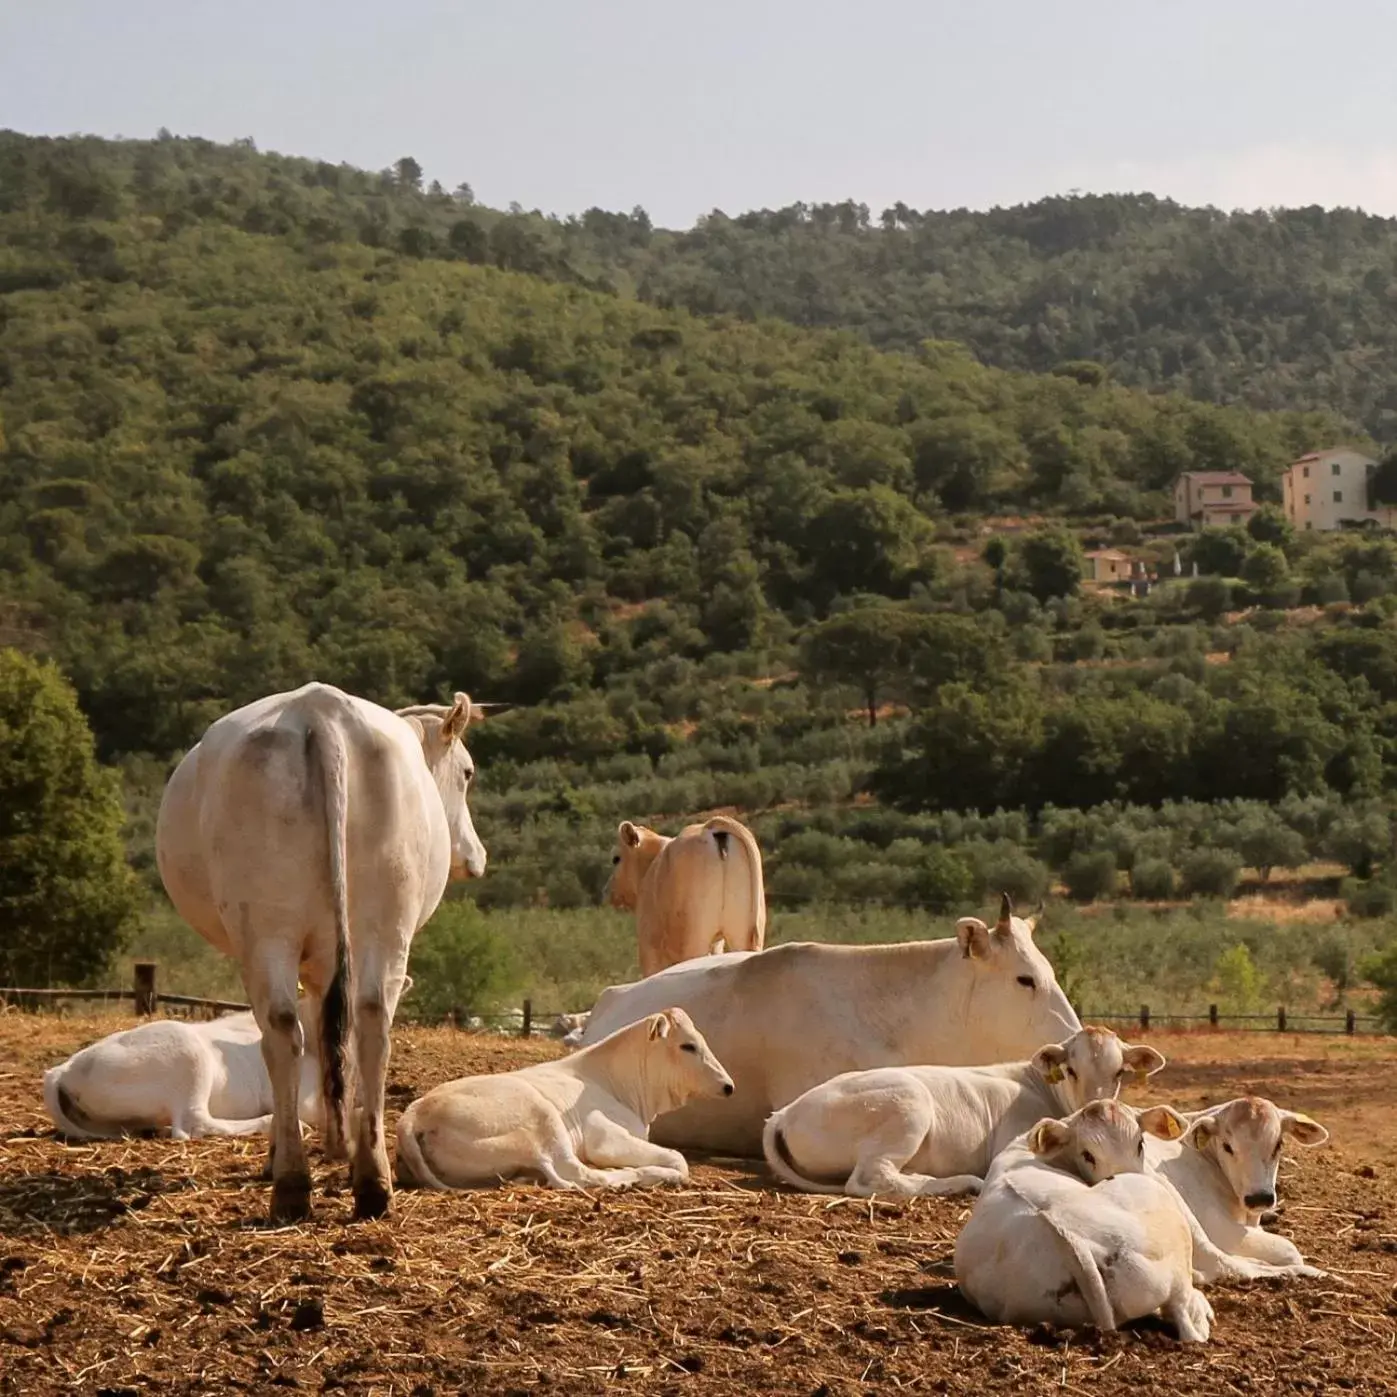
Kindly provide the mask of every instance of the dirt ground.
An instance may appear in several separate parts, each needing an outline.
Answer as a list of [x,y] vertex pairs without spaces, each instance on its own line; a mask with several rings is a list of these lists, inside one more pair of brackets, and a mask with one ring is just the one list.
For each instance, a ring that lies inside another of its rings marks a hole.
[[[347,1193],[317,1194],[312,1226],[269,1228],[260,1141],[123,1141],[73,1148],[54,1139],[38,1093],[40,1070],[131,1019],[0,1014],[0,1394],[67,1392],[106,1394],[269,1392],[279,1389],[389,1394],[662,1392],[679,1394],[1030,1393],[1397,1393],[1397,1165],[1397,1042],[1232,1034],[1150,1034],[1171,1062],[1144,1098],[1190,1107],[1254,1090],[1311,1113],[1333,1132],[1330,1145],[1288,1158],[1282,1173],[1283,1227],[1312,1259],[1350,1282],[1303,1281],[1214,1288],[1215,1337],[1206,1347],[1180,1346],[1161,1322],[1144,1322],[1118,1334],[1028,1332],[988,1326],[957,1293],[948,1267],[964,1203],[930,1198],[888,1205],[779,1192],[757,1164],[699,1163],[689,1188],[588,1197],[519,1186],[461,1195],[399,1192],[390,1221],[349,1226]],[[437,1082],[472,1071],[501,1069],[558,1052],[556,1045],[406,1028],[396,1032],[391,1094],[394,1111]],[[318,1167],[319,1182],[338,1185],[343,1171]]]

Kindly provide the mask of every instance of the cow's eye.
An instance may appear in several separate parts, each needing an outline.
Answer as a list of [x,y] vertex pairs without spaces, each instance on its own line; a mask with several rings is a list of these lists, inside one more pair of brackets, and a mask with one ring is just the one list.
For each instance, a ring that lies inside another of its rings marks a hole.
[[1232,1146],[1224,1142],[1223,1147],[1224,1151],[1229,1155],[1233,1155],[1235,1153]]
[[690,1053],[697,1053],[697,1046],[692,1043],[685,1043],[681,1045],[681,1050]]
[[1095,1156],[1089,1151],[1083,1151],[1081,1157],[1084,1163],[1091,1167],[1095,1167],[1096,1163]]
[[1025,975],[1017,977],[1017,983],[1031,990],[1035,987],[1035,980],[1030,976]]

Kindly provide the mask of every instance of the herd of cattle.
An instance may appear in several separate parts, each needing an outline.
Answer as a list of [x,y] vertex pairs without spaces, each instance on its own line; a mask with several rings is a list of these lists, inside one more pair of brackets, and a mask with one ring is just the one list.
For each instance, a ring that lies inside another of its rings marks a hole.
[[[1166,1064],[1157,1050],[1080,1023],[1024,920],[1004,896],[996,925],[963,917],[951,939],[865,947],[796,942],[764,950],[765,905],[759,849],[742,824],[720,816],[669,840],[627,821],[620,826],[610,897],[636,913],[642,979],[607,989],[568,1036],[569,1055],[522,1069],[446,1082],[412,1103],[397,1122],[397,1181],[437,1189],[479,1187],[522,1176],[567,1189],[685,1182],[688,1152],[763,1158],[786,1185],[818,1194],[978,1194],[954,1251],[958,1283],[984,1314],[1003,1323],[1115,1326],[1161,1312],[1186,1340],[1207,1340],[1213,1311],[1196,1285],[1222,1279],[1316,1274],[1289,1240],[1266,1229],[1284,1145],[1320,1145],[1328,1133],[1311,1119],[1248,1096],[1195,1113],[1120,1103],[1123,1082],[1146,1082]],[[45,1073],[44,1103],[62,1135],[89,1139],[166,1127],[174,1137],[268,1133],[273,1220],[299,1221],[309,1216],[311,1183],[301,1124],[318,1131],[327,1159],[349,1159],[357,1218],[383,1215],[392,1195],[383,1116],[390,1027],[407,979],[409,946],[455,876],[481,876],[487,860],[467,807],[473,764],[461,738],[478,709],[467,696],[393,712],[314,683],[252,704],[216,721],[173,773],[157,827],[158,867],[177,910],[209,941],[238,960],[252,1011],[208,1023],[155,1022],[107,1037]]]

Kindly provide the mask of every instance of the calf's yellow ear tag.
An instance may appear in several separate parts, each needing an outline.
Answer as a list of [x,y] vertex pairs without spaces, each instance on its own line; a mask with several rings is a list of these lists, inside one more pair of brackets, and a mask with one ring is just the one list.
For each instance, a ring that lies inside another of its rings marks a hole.
[[1046,1082],[1050,1084],[1056,1084],[1060,1082],[1064,1079],[1064,1073],[1062,1067],[1055,1064],[1047,1072],[1045,1078]]
[[1149,1079],[1149,1074],[1147,1070],[1143,1068],[1138,1068],[1134,1070],[1134,1081],[1136,1086],[1143,1086],[1147,1084]]

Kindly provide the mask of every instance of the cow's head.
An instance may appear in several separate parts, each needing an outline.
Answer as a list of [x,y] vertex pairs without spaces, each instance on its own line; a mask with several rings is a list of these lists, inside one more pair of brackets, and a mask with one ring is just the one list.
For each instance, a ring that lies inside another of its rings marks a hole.
[[611,906],[620,910],[634,910],[638,902],[641,885],[651,865],[669,840],[650,829],[627,820],[621,822],[618,828],[616,847],[611,858],[613,867],[606,894]]
[[416,705],[398,710],[398,715],[412,726],[420,739],[426,763],[441,796],[451,839],[451,873],[454,878],[481,877],[485,871],[486,851],[475,831],[468,804],[469,786],[475,774],[474,763],[462,740],[473,715],[472,701],[468,695],[457,692],[451,705]]
[[643,1074],[646,1080],[648,1104],[659,1114],[674,1110],[696,1098],[731,1096],[734,1090],[732,1078],[713,1053],[687,1013],[674,1006],[643,1019]]
[[1121,1087],[1132,1077],[1140,1085],[1165,1065],[1165,1058],[1151,1046],[1126,1044],[1112,1030],[1088,1025],[1063,1042],[1042,1047],[1033,1056],[1032,1063],[1054,1091],[1065,1112],[1076,1111],[1090,1101],[1115,1098]]
[[1135,1113],[1112,1099],[1091,1102],[1064,1120],[1041,1119],[1027,1134],[1026,1143],[1031,1152],[1054,1167],[1074,1174],[1090,1186],[1120,1174],[1145,1172],[1144,1134],[1164,1139],[1177,1139],[1185,1132],[1187,1122],[1171,1107],[1160,1105]]
[[1306,1116],[1281,1109],[1267,1099],[1251,1096],[1233,1100],[1193,1120],[1187,1142],[1211,1159],[1223,1175],[1240,1205],[1248,1211],[1266,1210],[1275,1206],[1277,1173],[1283,1142],[1288,1137],[1301,1146],[1317,1146],[1329,1138],[1327,1130]]
[[992,928],[976,917],[961,918],[956,927],[963,969],[970,977],[970,994],[961,999],[981,1052],[978,1061],[1024,1060],[1045,1042],[1061,1043],[1083,1026],[1058,984],[1051,963],[1034,944],[1033,935],[1037,919],[1015,917],[1008,893],[1002,896],[999,920]]

